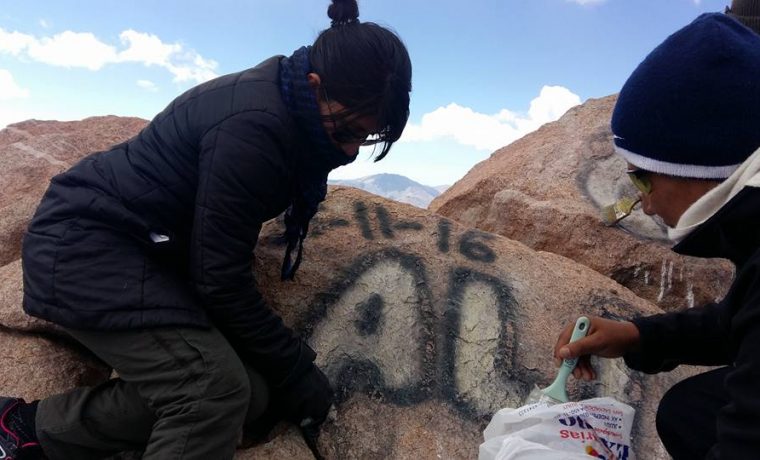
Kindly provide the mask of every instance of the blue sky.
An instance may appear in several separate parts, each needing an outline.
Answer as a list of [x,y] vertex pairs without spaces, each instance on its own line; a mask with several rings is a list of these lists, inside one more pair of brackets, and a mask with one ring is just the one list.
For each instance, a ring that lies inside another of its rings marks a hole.
[[[452,184],[496,149],[556,118],[574,104],[617,92],[636,65],[662,40],[703,12],[723,11],[731,0],[555,0],[360,0],[360,19],[394,28],[407,45],[413,62],[413,85],[410,124],[387,158],[374,164],[370,152],[362,152],[354,164],[335,171],[330,178],[345,179],[386,172],[402,174],[427,185]],[[212,77],[245,69],[274,54],[290,54],[294,49],[313,42],[320,30],[328,26],[327,0],[170,1],[76,0],[36,1],[0,0],[0,127],[30,118],[68,120],[106,114],[151,118],[183,91]]]

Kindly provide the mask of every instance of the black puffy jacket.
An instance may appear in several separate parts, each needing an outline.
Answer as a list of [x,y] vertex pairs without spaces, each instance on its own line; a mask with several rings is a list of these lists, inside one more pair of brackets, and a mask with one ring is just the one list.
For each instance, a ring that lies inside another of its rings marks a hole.
[[53,179],[29,227],[23,244],[24,308],[27,313],[73,329],[120,330],[173,325],[208,327],[210,318],[241,353],[275,383],[282,381],[296,368],[311,362],[314,356],[263,302],[252,275],[253,252],[262,223],[282,213],[290,203],[294,179],[294,164],[305,147],[303,137],[284,104],[278,86],[280,57],[274,57],[251,69],[214,79],[179,96],[135,137],[107,151],[92,154]]

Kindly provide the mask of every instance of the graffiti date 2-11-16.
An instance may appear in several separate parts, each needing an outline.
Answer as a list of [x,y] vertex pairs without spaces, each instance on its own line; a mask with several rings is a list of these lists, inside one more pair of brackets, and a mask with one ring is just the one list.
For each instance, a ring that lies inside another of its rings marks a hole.
[[[355,201],[354,206],[354,219],[360,230],[363,238],[374,242],[378,233],[385,239],[395,239],[398,232],[409,231],[420,231],[424,229],[424,224],[409,220],[394,220],[392,214],[383,206],[378,204],[371,207],[361,201]],[[493,235],[476,230],[469,230],[460,235],[456,244],[459,252],[469,260],[484,263],[493,263],[497,258],[495,252],[485,243],[495,238]],[[447,253],[451,250],[452,242],[452,222],[446,219],[440,219],[438,223],[437,236],[437,246],[440,252]],[[342,218],[335,218],[322,223],[318,218],[311,232],[313,236],[322,236],[325,230],[330,228],[351,226],[351,222]],[[370,218],[372,213],[376,219]]]

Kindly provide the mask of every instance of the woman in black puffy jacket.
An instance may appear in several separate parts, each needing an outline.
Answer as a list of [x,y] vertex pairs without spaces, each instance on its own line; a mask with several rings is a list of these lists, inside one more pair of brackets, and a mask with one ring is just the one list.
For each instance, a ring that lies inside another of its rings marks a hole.
[[411,66],[406,48],[395,34],[373,23],[359,22],[356,0],[333,0],[328,12],[333,24],[309,47],[303,47],[288,57],[272,57],[253,68],[203,83],[177,98],[134,138],[107,151],[92,154],[53,179],[25,235],[23,254],[25,312],[58,324],[117,371],[119,378],[95,387],[83,388],[29,403],[16,398],[0,398],[0,445],[7,455],[54,459],[95,458],[126,450],[143,450],[146,459],[230,459],[244,421],[285,419],[317,427],[325,417],[334,396],[327,378],[314,364],[315,353],[288,329],[263,301],[252,276],[252,255],[262,223],[285,211],[287,247],[282,269],[283,278],[294,277],[309,221],[325,196],[327,175],[332,169],[353,161],[361,145],[376,144],[377,160],[383,158],[402,132],[408,118]]

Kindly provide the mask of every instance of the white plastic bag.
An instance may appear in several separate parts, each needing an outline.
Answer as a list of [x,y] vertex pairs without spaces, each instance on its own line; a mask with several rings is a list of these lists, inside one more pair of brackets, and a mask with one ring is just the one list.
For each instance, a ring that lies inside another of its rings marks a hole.
[[544,403],[533,404],[514,409],[506,408],[497,412],[484,432],[485,442],[480,446],[479,460],[586,460],[594,458],[606,460],[635,460],[630,444],[630,433],[633,425],[634,409],[612,398],[605,397],[548,406]]

